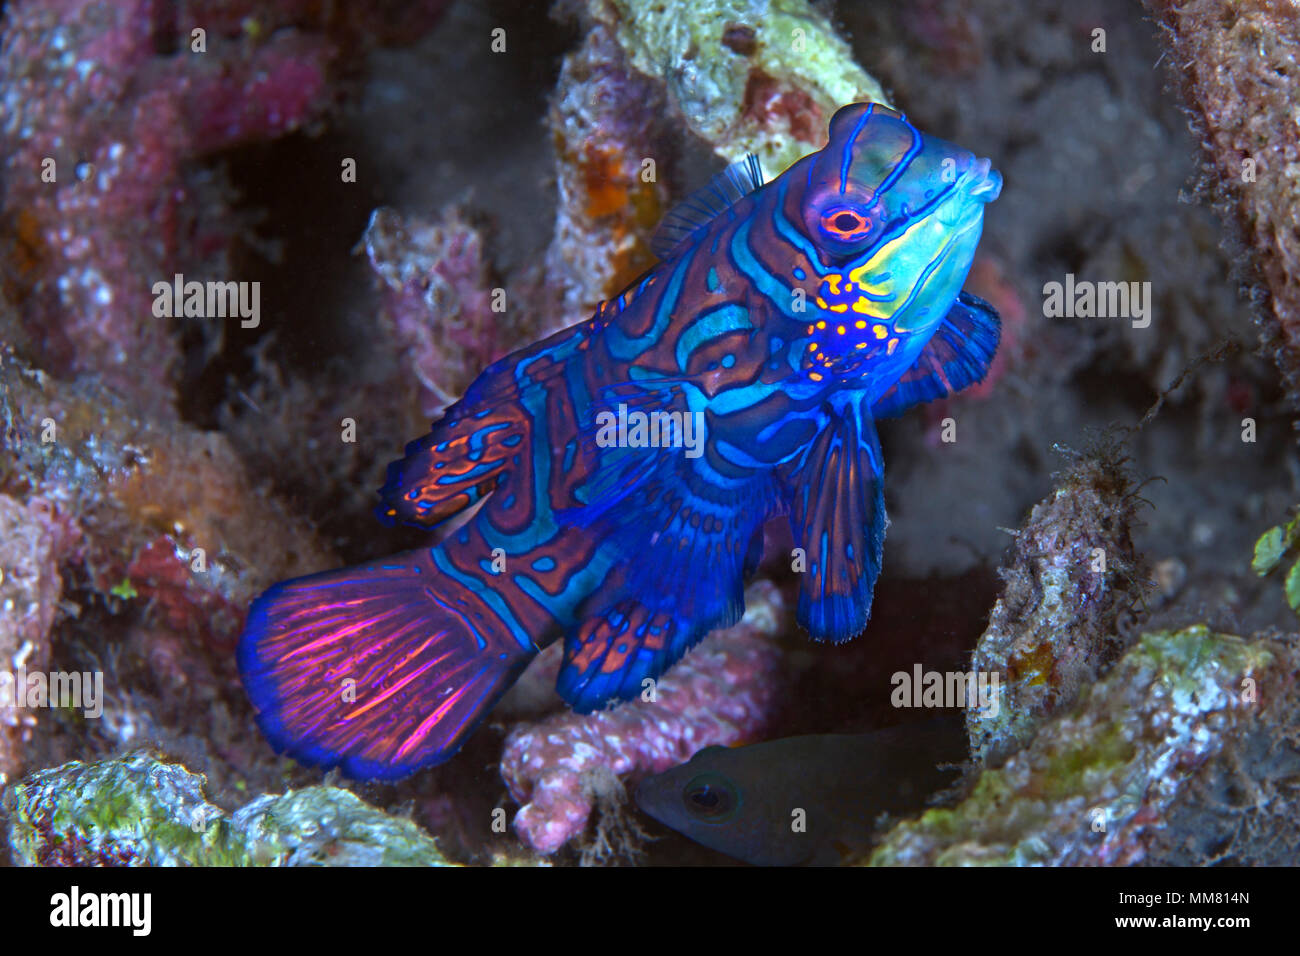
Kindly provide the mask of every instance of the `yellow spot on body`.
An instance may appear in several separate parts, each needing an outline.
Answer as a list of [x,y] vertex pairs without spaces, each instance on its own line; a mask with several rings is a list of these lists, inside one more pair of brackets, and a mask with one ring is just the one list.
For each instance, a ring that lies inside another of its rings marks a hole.
[[863,342],[860,342],[856,344],[855,348],[859,350],[865,349],[867,347],[867,343]]
[[859,297],[853,304],[854,311],[863,314],[870,314],[869,310],[870,300],[865,297]]
[[826,322],[823,320],[816,323],[818,329],[824,330],[826,327]]
[[820,308],[824,309],[828,308],[827,302],[820,296],[817,296],[815,301]]
[[845,325],[839,325],[837,328],[837,334],[844,335],[846,331]]
[[840,274],[831,274],[825,277],[832,295],[840,295],[839,284],[842,277]]
[[815,326],[810,324],[807,329],[807,334],[811,334],[810,335],[814,332]]
[[845,312],[848,308],[847,304],[841,303],[829,306],[829,310],[834,312],[841,313]]
[[873,328],[873,333],[877,339],[885,339],[888,335],[886,328],[882,325],[875,325]]
[[887,345],[887,354],[892,355],[899,342],[899,338],[891,338]]
[[865,320],[858,320],[855,324],[856,328],[861,330],[866,328],[867,324]]
[[812,372],[808,376],[814,381],[822,381],[823,377],[820,373]]

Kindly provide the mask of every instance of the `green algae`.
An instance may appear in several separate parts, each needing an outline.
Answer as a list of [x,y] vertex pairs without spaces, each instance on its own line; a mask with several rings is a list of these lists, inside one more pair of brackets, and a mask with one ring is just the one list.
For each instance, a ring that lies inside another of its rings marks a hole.
[[[1251,564],[1252,570],[1261,577],[1268,575],[1280,565],[1289,554],[1300,551],[1300,514],[1286,524],[1269,528],[1256,542]],[[1288,604],[1293,611],[1300,615],[1300,556],[1286,572],[1283,585]]]
[[260,797],[234,814],[234,824],[238,830],[251,836],[247,844],[250,862],[260,865],[309,866],[448,866],[433,839],[412,821],[377,810],[346,789],[326,786],[313,786],[281,795]]
[[384,813],[343,788],[320,786],[259,797],[232,815],[204,799],[205,778],[154,753],[143,751],[90,765],[77,761],[29,775],[11,788],[9,840],[14,859],[19,865],[304,866],[384,865],[389,866],[448,866],[434,839],[410,820]]
[[616,37],[638,72],[663,80],[692,131],[710,144],[718,154],[732,163],[748,153],[757,154],[770,176],[824,144],[827,121],[837,108],[854,102],[871,101],[889,104],[882,87],[855,62],[850,49],[825,16],[803,0],[701,0],[685,18],[674,6],[651,0],[611,0],[617,16]]
[[[1179,630],[1145,633],[1104,679],[1083,692],[1073,709],[1044,723],[1027,749],[1010,758],[1002,768],[982,770],[966,797],[952,807],[931,809],[917,819],[896,824],[868,859],[868,865],[1009,865],[1114,862],[1140,844],[1134,835],[1145,826],[1138,814],[1162,811],[1185,790],[1199,762],[1227,745],[1226,741],[1258,712],[1240,691],[1241,680],[1281,665],[1264,641],[1248,641],[1198,625]],[[1228,720],[1212,732],[1221,717]]]

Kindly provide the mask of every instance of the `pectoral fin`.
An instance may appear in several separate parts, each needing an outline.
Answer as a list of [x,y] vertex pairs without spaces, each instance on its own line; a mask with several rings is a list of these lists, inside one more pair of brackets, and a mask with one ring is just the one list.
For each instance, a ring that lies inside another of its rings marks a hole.
[[993,306],[963,290],[915,362],[894,385],[875,402],[871,410],[872,418],[895,417],[913,406],[950,395],[982,380],[989,370],[1000,339],[1000,320]]

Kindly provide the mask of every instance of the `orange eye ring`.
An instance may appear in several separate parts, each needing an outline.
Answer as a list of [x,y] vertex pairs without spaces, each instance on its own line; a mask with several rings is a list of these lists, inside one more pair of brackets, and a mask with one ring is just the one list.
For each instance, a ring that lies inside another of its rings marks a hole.
[[860,213],[852,209],[842,207],[825,211],[820,218],[820,225],[827,235],[842,240],[852,240],[860,238],[868,233],[871,228],[871,222]]

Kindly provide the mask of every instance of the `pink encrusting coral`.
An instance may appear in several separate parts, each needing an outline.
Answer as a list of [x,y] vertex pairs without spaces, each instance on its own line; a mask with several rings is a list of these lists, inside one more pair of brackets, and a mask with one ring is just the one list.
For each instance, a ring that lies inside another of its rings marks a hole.
[[81,534],[51,502],[37,496],[24,503],[0,493],[0,679],[6,682],[0,690],[0,788],[17,778],[25,766],[24,742],[31,737],[41,709],[26,707],[27,686],[24,674],[46,671],[50,660],[50,633],[63,587],[58,565],[74,552]]
[[17,307],[31,347],[45,369],[61,376],[93,374],[148,412],[170,410],[182,358],[174,320],[155,314],[152,286],[180,272],[198,280],[230,280],[227,254],[239,231],[220,173],[190,168],[191,161],[235,146],[282,136],[321,117],[333,99],[332,77],[343,53],[376,28],[357,17],[334,16],[312,4],[216,0],[180,6],[161,0],[30,0],[6,5],[0,61],[0,150],[3,154],[3,214],[16,254],[3,262],[3,289]]
[[481,232],[454,210],[447,210],[437,222],[404,216],[392,209],[380,208],[373,213],[363,238],[364,251],[380,286],[381,316],[394,336],[403,370],[418,388],[421,413],[433,417],[464,391],[476,374],[520,340],[513,310],[504,290],[494,293]]
[[[24,253],[9,269],[4,284],[48,370],[63,375],[95,374],[149,411],[170,408],[181,355],[172,323],[154,314],[152,286],[186,268],[212,279],[228,279],[225,251],[234,235],[233,222],[218,201],[184,176],[186,160],[240,143],[284,134],[319,114],[327,88],[324,74],[333,49],[323,37],[307,37],[289,30],[254,44],[248,34],[221,35],[199,8],[194,23],[182,23],[171,4],[139,0],[110,4],[84,0],[10,3],[6,12],[0,70],[3,81],[4,212]],[[191,29],[205,28],[202,53],[193,49]]]
[[737,626],[711,635],[656,684],[653,700],[639,700],[583,717],[566,711],[535,723],[518,725],[508,736],[500,767],[512,797],[523,805],[513,822],[522,841],[541,854],[552,854],[583,833],[594,807],[615,779],[630,782],[683,763],[706,746],[743,744],[760,738],[777,701],[782,663],[777,637],[789,623],[781,594],[771,583],[759,582],[748,589],[746,615]]

